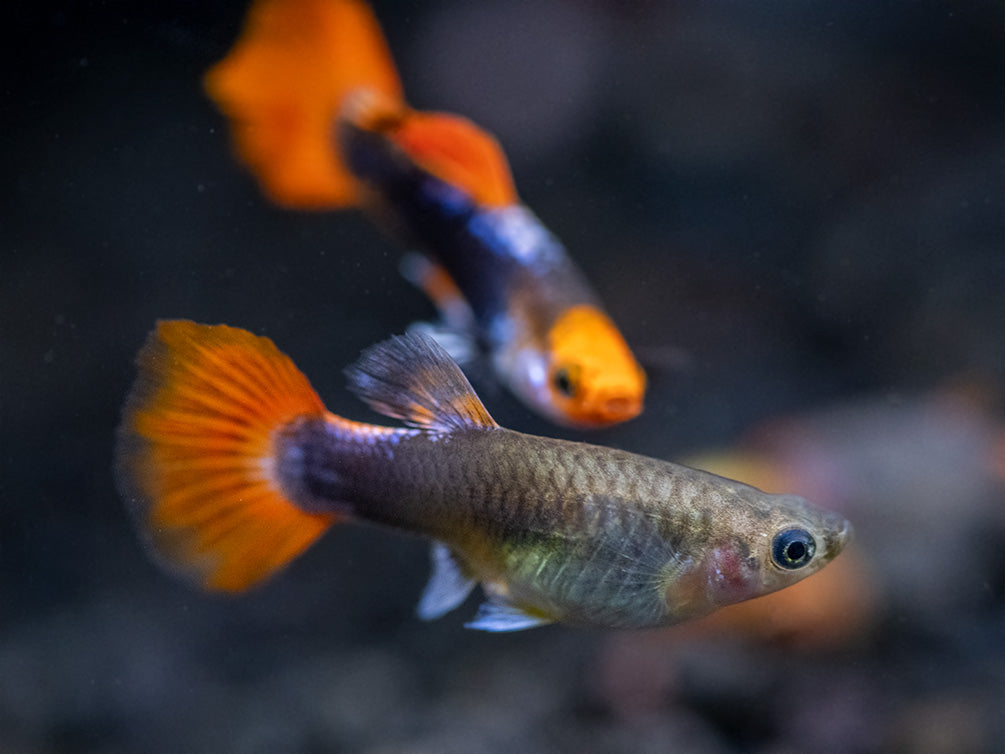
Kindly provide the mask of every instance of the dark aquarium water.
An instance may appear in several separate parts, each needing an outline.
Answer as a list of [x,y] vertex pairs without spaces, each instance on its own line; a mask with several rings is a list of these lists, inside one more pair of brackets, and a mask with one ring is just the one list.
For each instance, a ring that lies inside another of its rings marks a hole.
[[225,121],[201,90],[201,75],[229,51],[247,10],[243,2],[39,3],[14,11],[0,106],[0,427],[0,750],[13,754],[227,752],[919,752],[1000,751],[1005,739],[1005,30],[1005,10],[996,3],[718,3],[563,0],[374,3],[413,105],[464,114],[499,136],[522,198],[568,246],[650,374],[646,411],[635,421],[595,432],[565,430],[538,418],[477,369],[471,378],[496,420],[516,430],[589,441],[703,466],[771,490],[800,493],[852,520],[856,541],[838,560],[797,587],[670,630],[607,634],[552,626],[509,635],[467,631],[478,598],[434,623],[413,616],[429,567],[425,542],[368,527],[339,526],[264,587],[237,597],[207,596],[175,580],[150,562],[117,493],[112,471],[114,436],[138,348],[158,317],[223,322],[267,335],[292,356],[333,411],[360,420],[381,421],[346,390],[342,370],[365,348],[436,312],[397,271],[402,247],[356,212],[295,212],[271,205],[233,154]]

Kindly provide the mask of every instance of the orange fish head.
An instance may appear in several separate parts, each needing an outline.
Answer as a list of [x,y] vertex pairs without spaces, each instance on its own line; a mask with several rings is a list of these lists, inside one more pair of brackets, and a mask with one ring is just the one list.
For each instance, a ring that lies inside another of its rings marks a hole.
[[547,406],[541,410],[563,424],[582,427],[598,427],[626,421],[635,417],[642,411],[647,378],[620,333],[607,315],[592,306],[582,305],[568,309],[549,330],[544,378],[538,390],[539,399]]

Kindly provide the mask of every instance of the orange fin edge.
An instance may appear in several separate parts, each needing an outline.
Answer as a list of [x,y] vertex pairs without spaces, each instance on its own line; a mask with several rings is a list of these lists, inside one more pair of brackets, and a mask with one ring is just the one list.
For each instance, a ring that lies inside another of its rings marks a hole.
[[275,470],[273,433],[299,416],[324,414],[324,406],[304,376],[270,340],[226,325],[210,326],[179,320],[160,321],[137,356],[138,375],[125,405],[117,439],[116,472],[119,489],[154,557],[165,567],[202,588],[232,592],[245,590],[289,563],[337,520],[337,515],[304,512],[284,495]]
[[357,206],[362,200],[359,186],[342,161],[334,136],[334,125],[344,98],[355,89],[372,89],[396,101],[403,101],[401,85],[389,49],[370,6],[360,0],[256,0],[249,10],[240,37],[226,57],[204,74],[204,90],[228,118],[237,157],[251,170],[270,199],[280,205],[303,209],[324,209]]

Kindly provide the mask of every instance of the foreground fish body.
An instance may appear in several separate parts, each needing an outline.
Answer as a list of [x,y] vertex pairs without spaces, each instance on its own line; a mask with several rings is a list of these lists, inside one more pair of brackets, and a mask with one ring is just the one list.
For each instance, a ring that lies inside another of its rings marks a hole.
[[450,114],[415,111],[404,102],[395,67],[369,7],[355,0],[257,0],[250,11],[244,34],[230,54],[206,75],[207,91],[230,118],[237,150],[273,199],[288,206],[322,208],[361,207],[407,243],[421,248],[427,258],[409,263],[407,275],[434,300],[449,331],[466,335],[489,353],[498,376],[529,406],[558,422],[578,426],[600,426],[632,419],[642,411],[646,377],[625,341],[563,246],[518,199],[506,158],[495,139],[470,121]]
[[419,605],[419,616],[428,620],[455,608],[479,582],[487,597],[470,627],[499,632],[555,622],[606,628],[638,628],[671,624],[785,587],[822,568],[841,551],[850,534],[847,522],[792,495],[767,495],[754,488],[687,467],[603,447],[527,435],[501,428],[492,420],[455,364],[435,342],[418,333],[399,337],[369,349],[349,372],[351,387],[378,412],[405,420],[411,428],[390,428],[354,422],[327,412],[303,375],[269,340],[232,327],[161,321],[138,356],[139,371],[119,432],[117,471],[121,490],[157,558],[203,588],[240,591],[260,581],[295,557],[333,523],[354,519],[392,527],[432,539],[434,572]]

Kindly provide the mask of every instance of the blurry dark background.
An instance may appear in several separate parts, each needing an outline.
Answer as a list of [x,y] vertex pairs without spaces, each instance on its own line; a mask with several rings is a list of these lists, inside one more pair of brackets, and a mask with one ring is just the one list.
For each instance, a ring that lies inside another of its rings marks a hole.
[[[818,451],[814,463],[841,470],[833,502],[854,519],[875,594],[869,629],[816,651],[738,637],[707,646],[700,634],[607,636],[557,627],[500,637],[462,630],[474,601],[439,622],[422,624],[411,615],[427,571],[425,544],[388,533],[343,526],[263,589],[233,600],[196,594],[155,569],[134,536],[111,477],[113,435],[136,349],[159,316],[229,323],[271,336],[311,379],[331,410],[365,420],[374,416],[345,391],[341,371],[362,348],[433,314],[430,305],[397,274],[398,248],[356,214],[295,213],[270,206],[230,153],[225,123],[201,92],[200,75],[229,49],[241,26],[243,2],[26,3],[14,10],[0,99],[0,543],[0,752],[321,752],[755,751],[994,750],[1002,744],[1005,677],[1003,449],[999,397],[1005,365],[1005,14],[1000,3],[728,3],[579,1],[375,3],[414,106],[463,113],[499,135],[523,198],[562,239],[590,277],[652,375],[647,410],[640,420],[586,437],[550,426],[490,385],[476,384],[496,419],[511,428],[592,440],[667,459],[754,442]],[[967,422],[928,420],[925,407],[942,391],[964,396]]]

